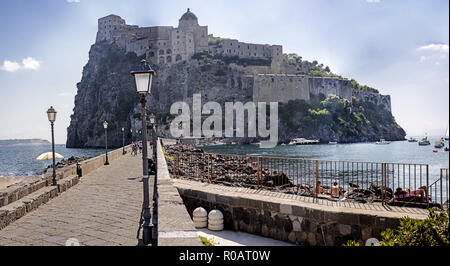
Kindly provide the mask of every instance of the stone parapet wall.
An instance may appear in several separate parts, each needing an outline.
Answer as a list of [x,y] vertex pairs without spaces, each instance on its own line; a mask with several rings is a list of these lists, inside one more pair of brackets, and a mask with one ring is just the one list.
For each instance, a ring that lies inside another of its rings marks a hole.
[[[72,165],[57,169],[56,175],[57,183],[57,187],[52,186],[52,171],[40,176],[27,177],[25,181],[15,184],[4,189],[0,190],[0,230],[29,212],[48,202],[52,198],[57,197],[60,193],[64,192],[79,182],[80,178],[77,174],[77,165]],[[80,162],[83,176],[103,166],[106,159],[105,154]],[[108,153],[108,158],[111,163],[122,155],[124,149],[121,148]],[[131,152],[131,145],[125,148],[126,152]]]
[[[177,180],[176,185],[191,216],[194,209],[200,206],[205,208],[208,212],[215,208],[223,212],[225,229],[246,232],[300,245],[321,246],[340,246],[350,240],[358,241],[363,244],[370,238],[381,239],[380,235],[385,229],[398,227],[400,219],[406,214],[384,211],[376,211],[370,210],[374,206],[368,206],[364,209],[356,209],[344,208],[293,201],[289,195],[277,197],[264,196],[255,191],[248,191],[241,193],[231,192],[233,188],[215,188],[219,186],[192,181]],[[410,218],[425,219],[425,214],[410,213]]]

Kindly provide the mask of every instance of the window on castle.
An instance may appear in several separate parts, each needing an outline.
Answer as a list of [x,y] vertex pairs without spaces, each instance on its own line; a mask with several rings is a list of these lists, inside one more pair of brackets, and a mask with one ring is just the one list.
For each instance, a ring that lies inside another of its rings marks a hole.
[[177,54],[179,55],[176,55],[176,60],[177,62],[182,60],[182,59],[181,55]]
[[163,49],[159,50],[159,55],[164,55],[165,53]]
[[154,52],[150,52],[149,55],[150,57],[154,57],[155,56]]
[[167,56],[167,63],[171,63],[172,61],[172,57],[171,56]]
[[172,53],[171,49],[168,49],[166,53],[169,54],[171,54]]
[[162,55],[159,59],[159,63],[165,63],[165,59]]

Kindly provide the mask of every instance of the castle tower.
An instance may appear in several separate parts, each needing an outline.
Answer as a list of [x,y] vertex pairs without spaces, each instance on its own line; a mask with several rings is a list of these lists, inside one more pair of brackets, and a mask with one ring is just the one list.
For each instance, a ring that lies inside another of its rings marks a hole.
[[185,30],[199,27],[198,19],[196,15],[189,10],[191,9],[188,8],[186,13],[183,14],[179,21],[179,25],[178,28],[182,30]]

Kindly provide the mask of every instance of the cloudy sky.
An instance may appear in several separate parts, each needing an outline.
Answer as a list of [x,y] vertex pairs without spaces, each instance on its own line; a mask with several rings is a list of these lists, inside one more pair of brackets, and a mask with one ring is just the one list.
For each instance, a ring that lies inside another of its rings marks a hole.
[[0,139],[15,138],[39,138],[50,139],[49,125],[45,112],[52,105],[57,109],[56,136],[57,143],[65,143],[67,129],[74,104],[76,85],[81,79],[82,68],[87,63],[90,46],[94,43],[97,29],[97,19],[110,14],[120,15],[130,24],[145,26],[167,25],[177,26],[178,20],[188,7],[198,16],[200,24],[209,26],[209,32],[217,36],[235,38],[246,42],[282,44],[286,53],[296,53],[308,60],[316,60],[331,67],[332,71],[378,89],[381,93],[391,95],[393,113],[400,125],[411,135],[443,135],[449,122],[449,1],[445,0],[281,0],[214,0],[176,1],[126,0],[0,0],[0,39]]

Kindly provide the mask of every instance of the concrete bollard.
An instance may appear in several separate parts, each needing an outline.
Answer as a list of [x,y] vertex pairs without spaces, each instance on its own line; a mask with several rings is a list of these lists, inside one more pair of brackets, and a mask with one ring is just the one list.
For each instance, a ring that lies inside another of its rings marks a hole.
[[196,228],[206,228],[207,226],[207,212],[204,208],[200,207],[193,211],[193,221]]
[[222,231],[224,228],[224,223],[223,214],[218,210],[213,210],[209,213],[208,220],[208,229],[212,231]]

